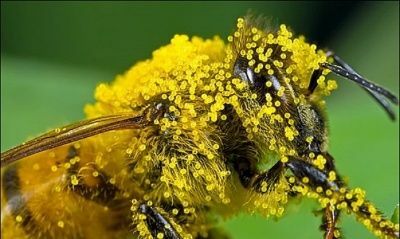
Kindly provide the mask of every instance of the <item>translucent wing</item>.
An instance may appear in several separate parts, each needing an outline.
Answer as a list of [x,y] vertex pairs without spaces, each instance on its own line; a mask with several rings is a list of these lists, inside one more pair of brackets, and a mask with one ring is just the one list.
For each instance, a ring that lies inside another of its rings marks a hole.
[[142,128],[152,122],[152,121],[143,115],[122,114],[116,115],[104,116],[79,122],[56,129],[46,133],[38,137],[13,148],[2,153],[1,154],[1,168],[13,162],[25,157],[50,149],[70,143],[92,136],[113,130],[135,129]]

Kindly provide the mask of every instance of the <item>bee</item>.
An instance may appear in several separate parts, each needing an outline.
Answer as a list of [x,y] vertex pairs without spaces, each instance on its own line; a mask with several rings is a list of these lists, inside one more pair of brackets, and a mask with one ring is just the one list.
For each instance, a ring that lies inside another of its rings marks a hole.
[[215,226],[217,219],[232,216],[239,212],[258,213],[267,217],[281,217],[288,202],[299,197],[313,198],[321,205],[322,227],[325,239],[343,238],[338,223],[341,212],[353,214],[370,231],[380,238],[399,238],[399,226],[384,217],[374,205],[365,198],[365,190],[347,187],[336,169],[334,159],[328,152],[328,129],[326,121],[324,98],[337,88],[337,81],[326,78],[330,72],[354,82],[370,94],[383,108],[392,120],[396,117],[390,103],[398,105],[398,98],[390,92],[363,77],[332,51],[319,49],[301,37],[297,37],[283,24],[276,29],[263,25],[261,20],[247,17],[237,19],[236,29],[226,43],[218,37],[211,39],[175,35],[169,44],[154,51],[152,59],[138,63],[110,84],[100,84],[95,91],[96,103],[85,106],[86,120],[53,130],[1,154],[2,182],[2,238],[220,238],[221,234]]

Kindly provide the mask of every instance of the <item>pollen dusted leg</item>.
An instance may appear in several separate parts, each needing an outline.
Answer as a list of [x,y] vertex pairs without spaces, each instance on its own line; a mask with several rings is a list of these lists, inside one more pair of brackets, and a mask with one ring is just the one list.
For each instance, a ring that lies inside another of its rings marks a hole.
[[[153,207],[149,206],[144,203],[143,203],[138,206],[137,212],[145,216],[146,217],[142,217],[142,219],[145,223],[148,230],[153,238],[176,239],[181,239],[180,235],[178,233],[168,220],[162,215]],[[139,230],[139,235],[141,232],[139,228]],[[137,226],[140,227],[140,225]]]
[[283,165],[279,160],[272,168],[267,171],[260,174],[258,174],[254,175],[252,182],[252,188],[256,191],[260,193],[264,193],[263,188],[263,184],[267,183],[267,191],[268,191],[272,190],[275,185],[279,180],[282,175],[283,171]]
[[[238,171],[239,177],[244,187],[249,187],[253,188],[256,192],[263,193],[270,191],[278,180],[282,174],[284,170],[284,166],[281,161],[277,162],[272,168],[265,172],[261,173],[256,173],[254,169],[252,169],[249,163],[245,160],[237,160],[235,164],[235,170]],[[336,228],[336,224],[338,220],[339,211],[328,206],[324,209],[323,222],[320,228],[325,231],[325,239],[338,239],[340,234],[338,228]],[[307,176],[307,173],[313,175],[313,181],[320,183],[322,183],[325,179],[322,172],[318,170],[318,171],[313,167],[303,167],[302,166],[302,162],[297,162],[297,164],[290,164],[294,169],[301,178]],[[266,191],[262,190],[264,184],[266,184]],[[297,167],[302,167],[301,169],[297,171]]]
[[280,161],[275,164],[272,168],[264,172],[258,172],[251,163],[250,161],[245,158],[236,158],[233,162],[233,166],[238,175],[243,187],[248,188],[253,188],[257,192],[262,193],[266,193],[262,189],[265,183],[267,187],[267,191],[271,190],[274,185],[279,179],[282,174],[284,168],[282,163]]
[[334,226],[338,221],[339,210],[344,210],[347,212],[355,214],[358,220],[362,222],[368,229],[380,237],[391,238],[399,238],[399,228],[392,222],[384,218],[378,210],[369,202],[365,198],[365,192],[358,188],[354,189],[347,189],[339,179],[332,179],[329,172],[324,172],[313,165],[303,160],[292,157],[286,165],[293,173],[299,186],[299,190],[305,190],[311,193],[312,197],[318,199],[325,211],[322,227],[325,231],[325,239],[332,239],[340,238],[340,231]]

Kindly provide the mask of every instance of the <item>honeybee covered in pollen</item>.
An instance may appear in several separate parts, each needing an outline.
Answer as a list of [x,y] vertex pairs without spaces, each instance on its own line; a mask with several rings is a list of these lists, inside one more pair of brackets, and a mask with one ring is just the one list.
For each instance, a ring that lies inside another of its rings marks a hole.
[[[225,44],[219,37],[205,40],[197,37],[190,38],[185,35],[175,35],[169,44],[154,51],[152,59],[138,63],[110,84],[100,84],[95,91],[96,103],[85,106],[86,120],[56,129],[1,154],[2,179],[1,238],[218,238],[213,215],[228,217],[241,211],[279,217],[284,214],[286,204],[295,197],[309,197],[319,202],[322,210],[322,230],[326,239],[343,238],[337,223],[341,213],[352,213],[366,228],[380,238],[399,238],[399,226],[384,217],[373,204],[365,198],[365,192],[359,188],[351,189],[343,182],[336,169],[333,157],[328,152],[324,98],[337,88],[336,81],[326,79],[328,73],[332,72],[356,83],[369,93],[386,111],[394,119],[390,103],[398,104],[398,98],[383,88],[367,80],[332,52],[319,49],[314,45],[307,43],[303,37],[296,37],[283,24],[277,30],[266,27],[253,17],[237,19],[237,28]],[[259,165],[272,165],[267,169],[261,170]]]

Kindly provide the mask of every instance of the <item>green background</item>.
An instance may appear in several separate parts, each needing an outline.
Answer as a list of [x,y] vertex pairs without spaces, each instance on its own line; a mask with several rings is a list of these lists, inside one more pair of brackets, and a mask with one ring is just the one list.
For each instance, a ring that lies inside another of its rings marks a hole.
[[[152,51],[167,43],[175,33],[184,33],[206,37],[220,35],[225,38],[232,31],[237,17],[246,14],[250,8],[254,13],[272,17],[272,24],[285,23],[320,46],[332,49],[366,77],[390,89],[398,96],[399,84],[399,2],[369,3],[263,2],[126,2],[74,3],[60,2],[56,3],[42,2],[1,2],[1,147],[2,151],[44,131],[83,118],[82,108],[85,103],[93,101],[93,90],[99,82],[112,81],[115,75],[123,72],[137,60],[149,58]],[[390,121],[376,103],[356,85],[337,77],[340,89],[327,99],[330,130],[330,152],[335,157],[339,172],[348,179],[351,186],[360,186],[367,190],[367,196],[389,217],[399,200],[399,123]],[[320,219],[311,212],[319,207],[309,199],[302,202],[290,204],[284,217],[278,221],[262,218],[256,215],[241,215],[221,224],[233,238],[323,238],[318,230]],[[347,238],[375,238],[350,216],[345,215],[340,223]]]

